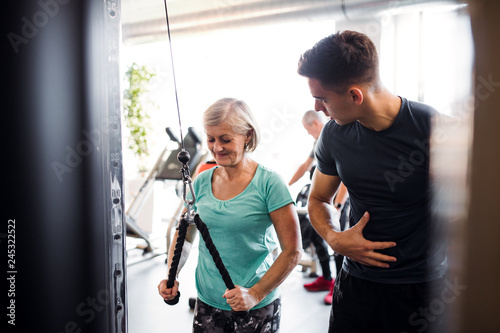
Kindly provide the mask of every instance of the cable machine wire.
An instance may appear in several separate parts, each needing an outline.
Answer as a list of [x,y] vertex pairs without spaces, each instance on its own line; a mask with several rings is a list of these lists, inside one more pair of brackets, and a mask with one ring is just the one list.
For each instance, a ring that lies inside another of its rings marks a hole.
[[[210,235],[208,228],[198,215],[194,211],[193,207],[196,200],[195,194],[193,190],[188,163],[190,158],[189,153],[185,150],[182,132],[182,127],[175,74],[169,19],[167,1],[164,1],[168,39],[170,51],[172,71],[180,133],[181,150],[176,157],[182,165],[181,171],[183,180],[183,199],[186,204],[187,209],[179,221],[178,230],[178,235],[170,269],[168,273],[167,288],[172,288],[175,282],[183,247],[189,224],[195,224],[197,228],[200,232],[219,272],[225,284],[228,289],[234,289],[235,286],[226,268],[223,263]],[[181,294],[178,291],[176,297],[171,300],[164,300],[167,305],[174,305],[178,303]],[[247,315],[249,311],[234,311],[232,312],[240,317]],[[192,200],[187,200],[187,190],[188,186],[192,195]]]

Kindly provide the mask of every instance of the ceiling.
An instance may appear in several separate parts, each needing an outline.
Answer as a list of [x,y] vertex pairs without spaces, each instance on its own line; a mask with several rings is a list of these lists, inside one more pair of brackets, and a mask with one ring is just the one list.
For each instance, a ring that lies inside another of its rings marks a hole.
[[[383,11],[399,10],[412,6],[430,5],[444,2],[448,3],[457,1],[451,0],[434,1],[430,0],[167,0],[167,5],[170,30],[174,34],[191,33],[210,30],[289,21],[314,20],[328,18],[335,20],[342,19],[354,19],[369,15],[375,15]],[[137,44],[164,38],[167,31],[165,4],[164,0],[121,0],[122,33],[124,42],[128,44]]]

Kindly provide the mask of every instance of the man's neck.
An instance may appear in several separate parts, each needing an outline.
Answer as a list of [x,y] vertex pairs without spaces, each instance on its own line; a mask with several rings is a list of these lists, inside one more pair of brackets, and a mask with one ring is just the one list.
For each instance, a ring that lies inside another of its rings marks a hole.
[[363,102],[365,111],[365,116],[361,119],[357,119],[363,126],[376,131],[381,131],[390,127],[393,123],[399,113],[401,106],[401,98],[393,94],[383,87],[382,89],[374,93],[369,93]]

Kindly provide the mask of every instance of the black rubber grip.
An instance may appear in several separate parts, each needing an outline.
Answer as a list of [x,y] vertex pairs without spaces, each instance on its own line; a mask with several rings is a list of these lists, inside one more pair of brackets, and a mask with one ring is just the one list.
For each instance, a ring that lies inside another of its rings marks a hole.
[[[166,285],[169,290],[174,286],[176,274],[180,259],[183,245],[184,243],[188,226],[188,223],[183,217],[179,223],[179,229],[177,241],[175,248],[171,266],[169,271],[167,283]],[[174,305],[178,303],[180,296],[180,292],[178,291],[174,299],[170,300],[164,300],[166,304],[170,305]]]
[[178,290],[177,294],[174,299],[170,300],[164,300],[165,303],[169,305],[174,305],[178,303],[179,301],[180,296],[180,292]]

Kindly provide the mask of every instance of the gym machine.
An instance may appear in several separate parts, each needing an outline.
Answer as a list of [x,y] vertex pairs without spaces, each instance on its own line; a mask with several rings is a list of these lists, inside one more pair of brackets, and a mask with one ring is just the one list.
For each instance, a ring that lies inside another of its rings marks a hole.
[[[146,244],[143,249],[143,255],[148,259],[165,253],[156,253],[150,239],[150,235],[138,225],[137,220],[141,212],[144,208],[146,200],[150,195],[156,181],[166,181],[171,180],[180,182],[182,179],[182,175],[180,171],[182,167],[181,163],[177,160],[177,155],[181,149],[179,140],[170,127],[166,127],[166,132],[170,140],[179,144],[178,149],[170,150],[165,147],[159,156],[154,166],[138,191],[126,212],[126,219],[127,237],[131,237],[143,239]],[[185,150],[187,150],[191,157],[189,164],[190,170],[195,170],[198,165],[203,159],[205,155],[201,148],[201,138],[199,132],[193,127],[189,127],[184,139]],[[167,239],[167,252],[170,243],[171,231],[173,224],[179,215],[182,208],[182,201],[180,197],[175,212],[169,222],[166,235]]]

